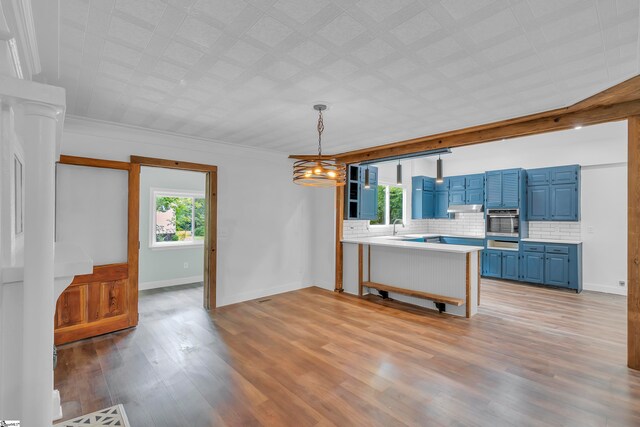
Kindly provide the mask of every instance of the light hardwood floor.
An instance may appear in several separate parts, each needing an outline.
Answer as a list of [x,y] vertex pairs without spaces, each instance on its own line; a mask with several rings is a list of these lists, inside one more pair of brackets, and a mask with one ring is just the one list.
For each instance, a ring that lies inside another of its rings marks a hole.
[[362,299],[311,288],[220,308],[209,314],[201,308],[202,288],[189,287],[141,294],[139,327],[61,347],[54,381],[62,396],[65,419],[122,402],[133,427],[158,426],[270,425],[275,426],[339,425],[508,426],[640,426],[640,373],[625,368],[626,304],[625,297],[586,292],[579,294],[518,284],[483,280],[480,313],[470,320],[418,309],[396,309],[397,304],[372,297]]

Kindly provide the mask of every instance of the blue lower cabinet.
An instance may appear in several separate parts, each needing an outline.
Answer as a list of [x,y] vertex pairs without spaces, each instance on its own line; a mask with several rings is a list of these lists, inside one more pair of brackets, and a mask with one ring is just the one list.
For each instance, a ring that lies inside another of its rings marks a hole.
[[436,191],[435,196],[434,218],[449,218],[449,215],[447,211],[449,203],[449,191]]
[[568,287],[570,283],[569,280],[569,256],[565,254],[554,254],[547,253],[545,256],[545,284],[556,286]]
[[502,251],[496,250],[483,250],[483,265],[482,267],[483,275],[489,277],[502,278]]
[[578,292],[582,292],[582,244],[566,244],[525,242],[521,245],[520,268],[520,280],[532,283],[561,287],[572,289]]
[[528,282],[540,284],[544,283],[545,257],[544,253],[536,252],[523,252],[521,259],[521,279]]
[[502,251],[502,273],[501,277],[504,279],[515,280],[519,280],[519,253],[516,251]]

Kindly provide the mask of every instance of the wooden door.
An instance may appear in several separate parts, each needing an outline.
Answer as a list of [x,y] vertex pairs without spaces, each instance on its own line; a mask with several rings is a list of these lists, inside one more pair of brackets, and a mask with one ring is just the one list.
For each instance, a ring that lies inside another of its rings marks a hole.
[[[138,301],[139,179],[140,165],[120,162],[65,156],[61,156],[58,168],[56,211],[56,240],[76,243],[88,251],[96,264],[92,274],[77,276],[57,301],[54,321],[56,345],[62,344],[136,326],[138,321]],[[91,194],[75,190],[76,185],[91,189]],[[95,183],[87,184],[87,176],[98,177]],[[84,223],[75,231],[69,222]],[[74,210],[73,215],[69,214],[71,206]],[[101,252],[99,256],[94,255],[96,251]],[[109,192],[104,187],[111,187]]]

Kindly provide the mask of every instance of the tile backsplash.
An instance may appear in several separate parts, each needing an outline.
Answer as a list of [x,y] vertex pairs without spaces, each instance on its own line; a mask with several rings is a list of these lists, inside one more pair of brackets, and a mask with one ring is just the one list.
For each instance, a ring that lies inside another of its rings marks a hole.
[[[483,213],[459,213],[452,219],[436,219],[410,220],[404,227],[399,224],[395,227],[398,234],[414,234],[425,233],[479,236],[483,236],[485,231],[485,221]],[[542,238],[560,240],[581,240],[581,222],[535,221],[537,222],[529,222],[529,238]],[[393,226],[381,226],[369,225],[369,221],[359,220],[344,220],[343,238],[391,235],[393,231]]]
[[581,222],[547,221],[531,221],[529,224],[529,238],[543,238],[561,240],[581,240]]

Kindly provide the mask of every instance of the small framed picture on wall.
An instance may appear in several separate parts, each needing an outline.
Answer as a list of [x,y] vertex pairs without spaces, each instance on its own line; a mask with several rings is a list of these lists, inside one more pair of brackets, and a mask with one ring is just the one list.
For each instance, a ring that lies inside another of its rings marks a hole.
[[23,211],[24,203],[24,179],[23,164],[18,156],[14,156],[14,190],[15,228],[15,234],[18,235],[22,234],[24,230],[24,215]]

